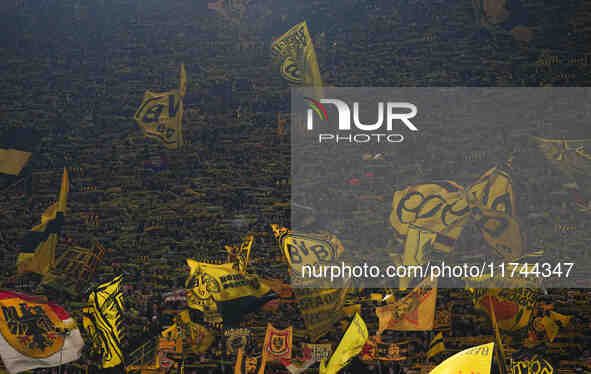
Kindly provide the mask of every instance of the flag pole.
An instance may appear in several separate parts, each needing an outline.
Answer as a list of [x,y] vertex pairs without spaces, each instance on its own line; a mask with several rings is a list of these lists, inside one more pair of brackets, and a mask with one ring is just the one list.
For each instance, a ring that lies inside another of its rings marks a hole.
[[492,298],[489,294],[488,297],[489,305],[491,313],[491,318],[493,323],[493,327],[495,335],[496,345],[498,350],[498,354],[496,356],[497,363],[501,374],[506,374],[505,357],[502,343],[495,314],[494,307],[492,303]]

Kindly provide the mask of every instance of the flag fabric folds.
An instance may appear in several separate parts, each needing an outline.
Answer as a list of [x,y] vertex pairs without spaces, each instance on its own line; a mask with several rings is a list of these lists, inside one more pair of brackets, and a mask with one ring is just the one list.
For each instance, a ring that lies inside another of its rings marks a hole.
[[291,359],[292,353],[293,327],[281,330],[276,329],[269,323],[267,327],[263,348],[263,355],[266,355],[266,361],[286,359]]
[[[508,174],[497,168],[492,168],[480,177],[474,184],[465,188],[451,181],[447,181],[411,186],[394,194],[392,211],[390,221],[397,238],[405,243],[405,252],[403,260],[418,262],[422,260],[425,245],[446,253],[451,252],[466,223],[473,222],[478,226],[486,240],[502,258],[513,260],[523,254],[523,243],[520,227],[516,218],[515,201],[511,179]],[[406,244],[410,234],[411,243]]]
[[426,355],[428,360],[429,359],[445,351],[445,347],[443,337],[443,333],[439,332],[432,340],[430,344],[429,349]]
[[13,374],[38,368],[59,366],[79,359],[84,343],[75,321],[64,308],[54,303],[44,301],[32,296],[8,291],[0,291],[0,356],[8,372]]
[[307,23],[304,21],[294,26],[271,44],[272,58],[280,73],[283,78],[290,83],[305,86],[313,86],[318,99],[323,97],[322,80],[313,43],[308,30]]
[[327,364],[325,359],[320,363],[319,374],[335,374],[349,363],[351,359],[360,353],[369,336],[366,324],[359,314],[356,314],[354,318],[328,362]]
[[538,295],[534,289],[524,288],[496,288],[484,289],[480,288],[471,290],[473,294],[475,309],[482,311],[492,319],[491,311],[494,309],[495,319],[500,330],[507,331],[515,331],[527,327],[533,316],[535,303]]
[[[198,295],[200,300],[213,300],[226,326],[231,327],[241,320],[248,313],[257,310],[267,302],[279,296],[261,281],[256,275],[244,274],[235,269],[234,264],[230,263],[214,265],[187,259],[187,263],[190,268],[190,275],[186,287],[191,289],[192,293]],[[196,309],[205,309],[198,306]]]
[[259,357],[247,356],[242,348],[239,348],[234,368],[234,374],[264,374],[265,368],[266,366],[265,355],[262,355],[259,360]]
[[30,159],[33,152],[35,152],[40,142],[40,138],[32,129],[24,128],[12,128],[0,134],[0,173],[15,175],[19,175],[22,170]]
[[560,327],[566,327],[570,322],[572,316],[567,316],[551,311],[545,316],[540,318],[539,324],[541,324],[546,333],[549,342],[553,342],[556,337],[559,333]]
[[17,270],[19,274],[30,272],[46,275],[55,265],[55,249],[57,245],[58,237],[64,223],[64,218],[69,190],[69,178],[67,170],[64,167],[58,201],[46,209],[41,218],[41,224],[34,227],[23,238],[21,244],[22,251],[17,260]]
[[433,369],[429,374],[447,374],[470,373],[490,374],[494,347],[494,342],[470,348],[457,353],[445,360]]
[[184,143],[182,132],[183,102],[183,98],[186,92],[187,83],[186,80],[186,73],[182,64],[181,69],[181,79],[180,88],[176,90],[171,90],[166,92],[156,93],[149,91],[145,92],[142,102],[134,115],[134,119],[139,125],[146,137],[154,138],[162,142],[168,149],[178,149],[182,147]]
[[121,342],[125,335],[125,330],[122,319],[124,310],[123,301],[123,295],[121,289],[121,284],[122,276],[120,275],[109,282],[104,283],[100,285],[90,293],[88,303],[88,312],[85,328],[88,326],[96,349],[100,351],[100,364],[102,368],[110,368],[124,363],[124,359]]
[[184,339],[184,344],[188,346],[194,354],[200,354],[206,351],[212,344],[214,340],[214,337],[210,331],[205,327],[192,321],[188,311],[184,310],[177,315],[175,319],[175,324],[181,329]]
[[379,319],[378,335],[381,335],[385,330],[402,331],[427,331],[433,329],[437,294],[437,279],[432,280],[425,279],[405,297],[391,304],[376,308],[376,313]]

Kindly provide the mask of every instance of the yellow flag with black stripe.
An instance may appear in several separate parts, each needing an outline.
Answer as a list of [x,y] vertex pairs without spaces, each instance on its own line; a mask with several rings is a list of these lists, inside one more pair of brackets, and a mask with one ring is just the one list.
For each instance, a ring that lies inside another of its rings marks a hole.
[[20,274],[31,272],[46,275],[55,265],[55,249],[57,245],[58,237],[64,223],[64,216],[66,212],[68,193],[69,195],[69,177],[66,168],[64,168],[58,201],[46,209],[41,218],[41,224],[34,226],[24,237],[20,245],[22,250],[17,259],[17,272]]
[[125,331],[122,318],[124,310],[123,301],[123,296],[121,290],[121,283],[122,277],[120,274],[111,281],[100,285],[89,294],[88,307],[89,312],[87,324],[91,325],[95,334],[96,343],[100,349],[101,357],[100,366],[103,368],[110,368],[124,363],[124,359],[121,342],[125,336]]
[[142,102],[134,115],[134,119],[138,124],[146,137],[156,139],[160,141],[169,149],[178,149],[182,147],[184,143],[182,132],[183,102],[183,98],[186,92],[186,73],[182,64],[181,71],[181,83],[179,89],[159,93],[155,93],[148,90],[145,93]]
[[439,332],[432,340],[428,351],[426,355],[428,360],[429,359],[445,351],[445,347],[442,332]]
[[311,86],[315,88],[315,93],[317,100],[324,96],[322,78],[320,73],[315,50],[308,28],[307,23],[304,21],[293,27],[272,43],[271,47],[274,64],[279,68],[279,72],[284,79],[289,82],[301,86]]
[[195,261],[191,259],[186,259],[190,269],[190,275],[186,287],[195,290],[194,293],[199,294],[201,299],[213,299],[225,325],[230,326],[238,322],[248,313],[256,310],[267,302],[279,296],[268,286],[259,280],[257,275],[242,273],[236,269],[233,263],[214,265]]

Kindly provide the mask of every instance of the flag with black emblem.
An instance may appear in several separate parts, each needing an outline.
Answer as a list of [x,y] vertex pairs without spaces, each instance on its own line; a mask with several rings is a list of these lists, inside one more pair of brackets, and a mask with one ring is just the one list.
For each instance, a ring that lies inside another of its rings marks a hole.
[[187,259],[187,263],[190,268],[190,276],[186,287],[198,294],[200,300],[213,300],[223,320],[224,326],[231,327],[238,323],[247,313],[257,310],[267,302],[280,297],[261,281],[257,275],[242,273],[236,269],[233,263],[214,265]]
[[134,115],[134,119],[138,124],[145,135],[147,137],[159,140],[169,149],[178,149],[182,147],[184,143],[182,134],[183,98],[186,92],[186,73],[183,64],[181,67],[181,83],[179,89],[159,93],[155,93],[148,90],[145,93],[142,102]]
[[123,301],[123,295],[121,289],[121,284],[122,276],[120,275],[109,282],[104,283],[100,285],[90,293],[88,303],[89,312],[87,324],[94,335],[93,338],[96,346],[100,353],[100,367],[105,368],[113,367],[124,363],[124,358],[122,348],[122,340],[125,336],[125,330],[122,319],[124,310]]
[[8,291],[0,291],[0,356],[8,372],[13,374],[38,368],[59,366],[79,359],[84,343],[75,321],[64,308],[36,297]]

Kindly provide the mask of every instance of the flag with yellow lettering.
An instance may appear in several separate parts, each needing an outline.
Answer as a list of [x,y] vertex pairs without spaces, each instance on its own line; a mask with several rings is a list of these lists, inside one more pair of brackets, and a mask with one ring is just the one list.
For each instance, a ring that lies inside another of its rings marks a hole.
[[58,237],[64,223],[64,216],[66,212],[67,200],[70,187],[68,172],[64,167],[58,201],[46,209],[41,218],[41,224],[34,227],[25,235],[21,243],[21,247],[22,251],[19,255],[17,261],[17,270],[19,274],[30,272],[46,275],[55,265],[55,249],[57,245]]
[[125,329],[123,323],[123,314],[124,310],[123,301],[123,295],[121,289],[121,284],[122,276],[120,275],[109,282],[104,283],[100,285],[90,293],[88,303],[89,313],[88,317],[94,331],[97,345],[101,356],[100,367],[107,368],[117,366],[124,363],[124,359],[121,342],[125,335]]
[[362,349],[369,337],[367,327],[364,321],[357,313],[341,340],[339,344],[328,361],[322,360],[319,370],[319,374],[335,374],[344,367],[356,356],[361,353]]
[[291,327],[281,330],[276,329],[268,322],[263,348],[263,355],[266,355],[266,360],[268,361],[284,359],[290,359],[292,355],[293,328]]
[[38,368],[59,366],[79,359],[84,343],[75,321],[65,309],[54,303],[49,302],[28,295],[0,290],[0,356],[4,365],[9,373],[13,374]]
[[237,270],[232,263],[214,265],[187,259],[187,263],[190,268],[190,275],[186,287],[193,290],[200,295],[201,300],[212,298],[215,302],[225,325],[230,326],[238,322],[248,313],[257,310],[267,302],[279,297],[269,287],[262,283],[256,275],[243,273]]
[[387,330],[400,331],[425,331],[432,330],[434,325],[435,308],[437,296],[437,280],[426,279],[408,294],[408,295],[392,304],[376,308],[376,313],[379,319],[378,335],[381,335],[383,331]]
[[322,79],[319,68],[313,42],[310,36],[306,22],[304,21],[293,27],[272,43],[271,47],[274,64],[279,68],[279,72],[284,79],[290,83],[303,86],[314,86],[316,98],[319,99],[323,97]]
[[442,332],[439,332],[432,340],[430,344],[429,349],[426,355],[428,360],[440,353],[445,352],[446,349],[444,343],[443,336]]
[[138,124],[146,137],[156,139],[160,141],[169,149],[178,149],[182,147],[184,143],[182,133],[183,99],[186,89],[186,75],[183,64],[181,71],[181,88],[159,93],[155,93],[148,90],[145,93],[142,102],[134,115],[134,119]]
[[430,374],[448,374],[469,373],[490,374],[494,347],[494,342],[467,349],[455,354],[442,362],[431,371]]
[[532,359],[528,360],[510,360],[510,366],[511,374],[553,374],[555,371],[554,367],[545,359],[539,359],[536,354]]

